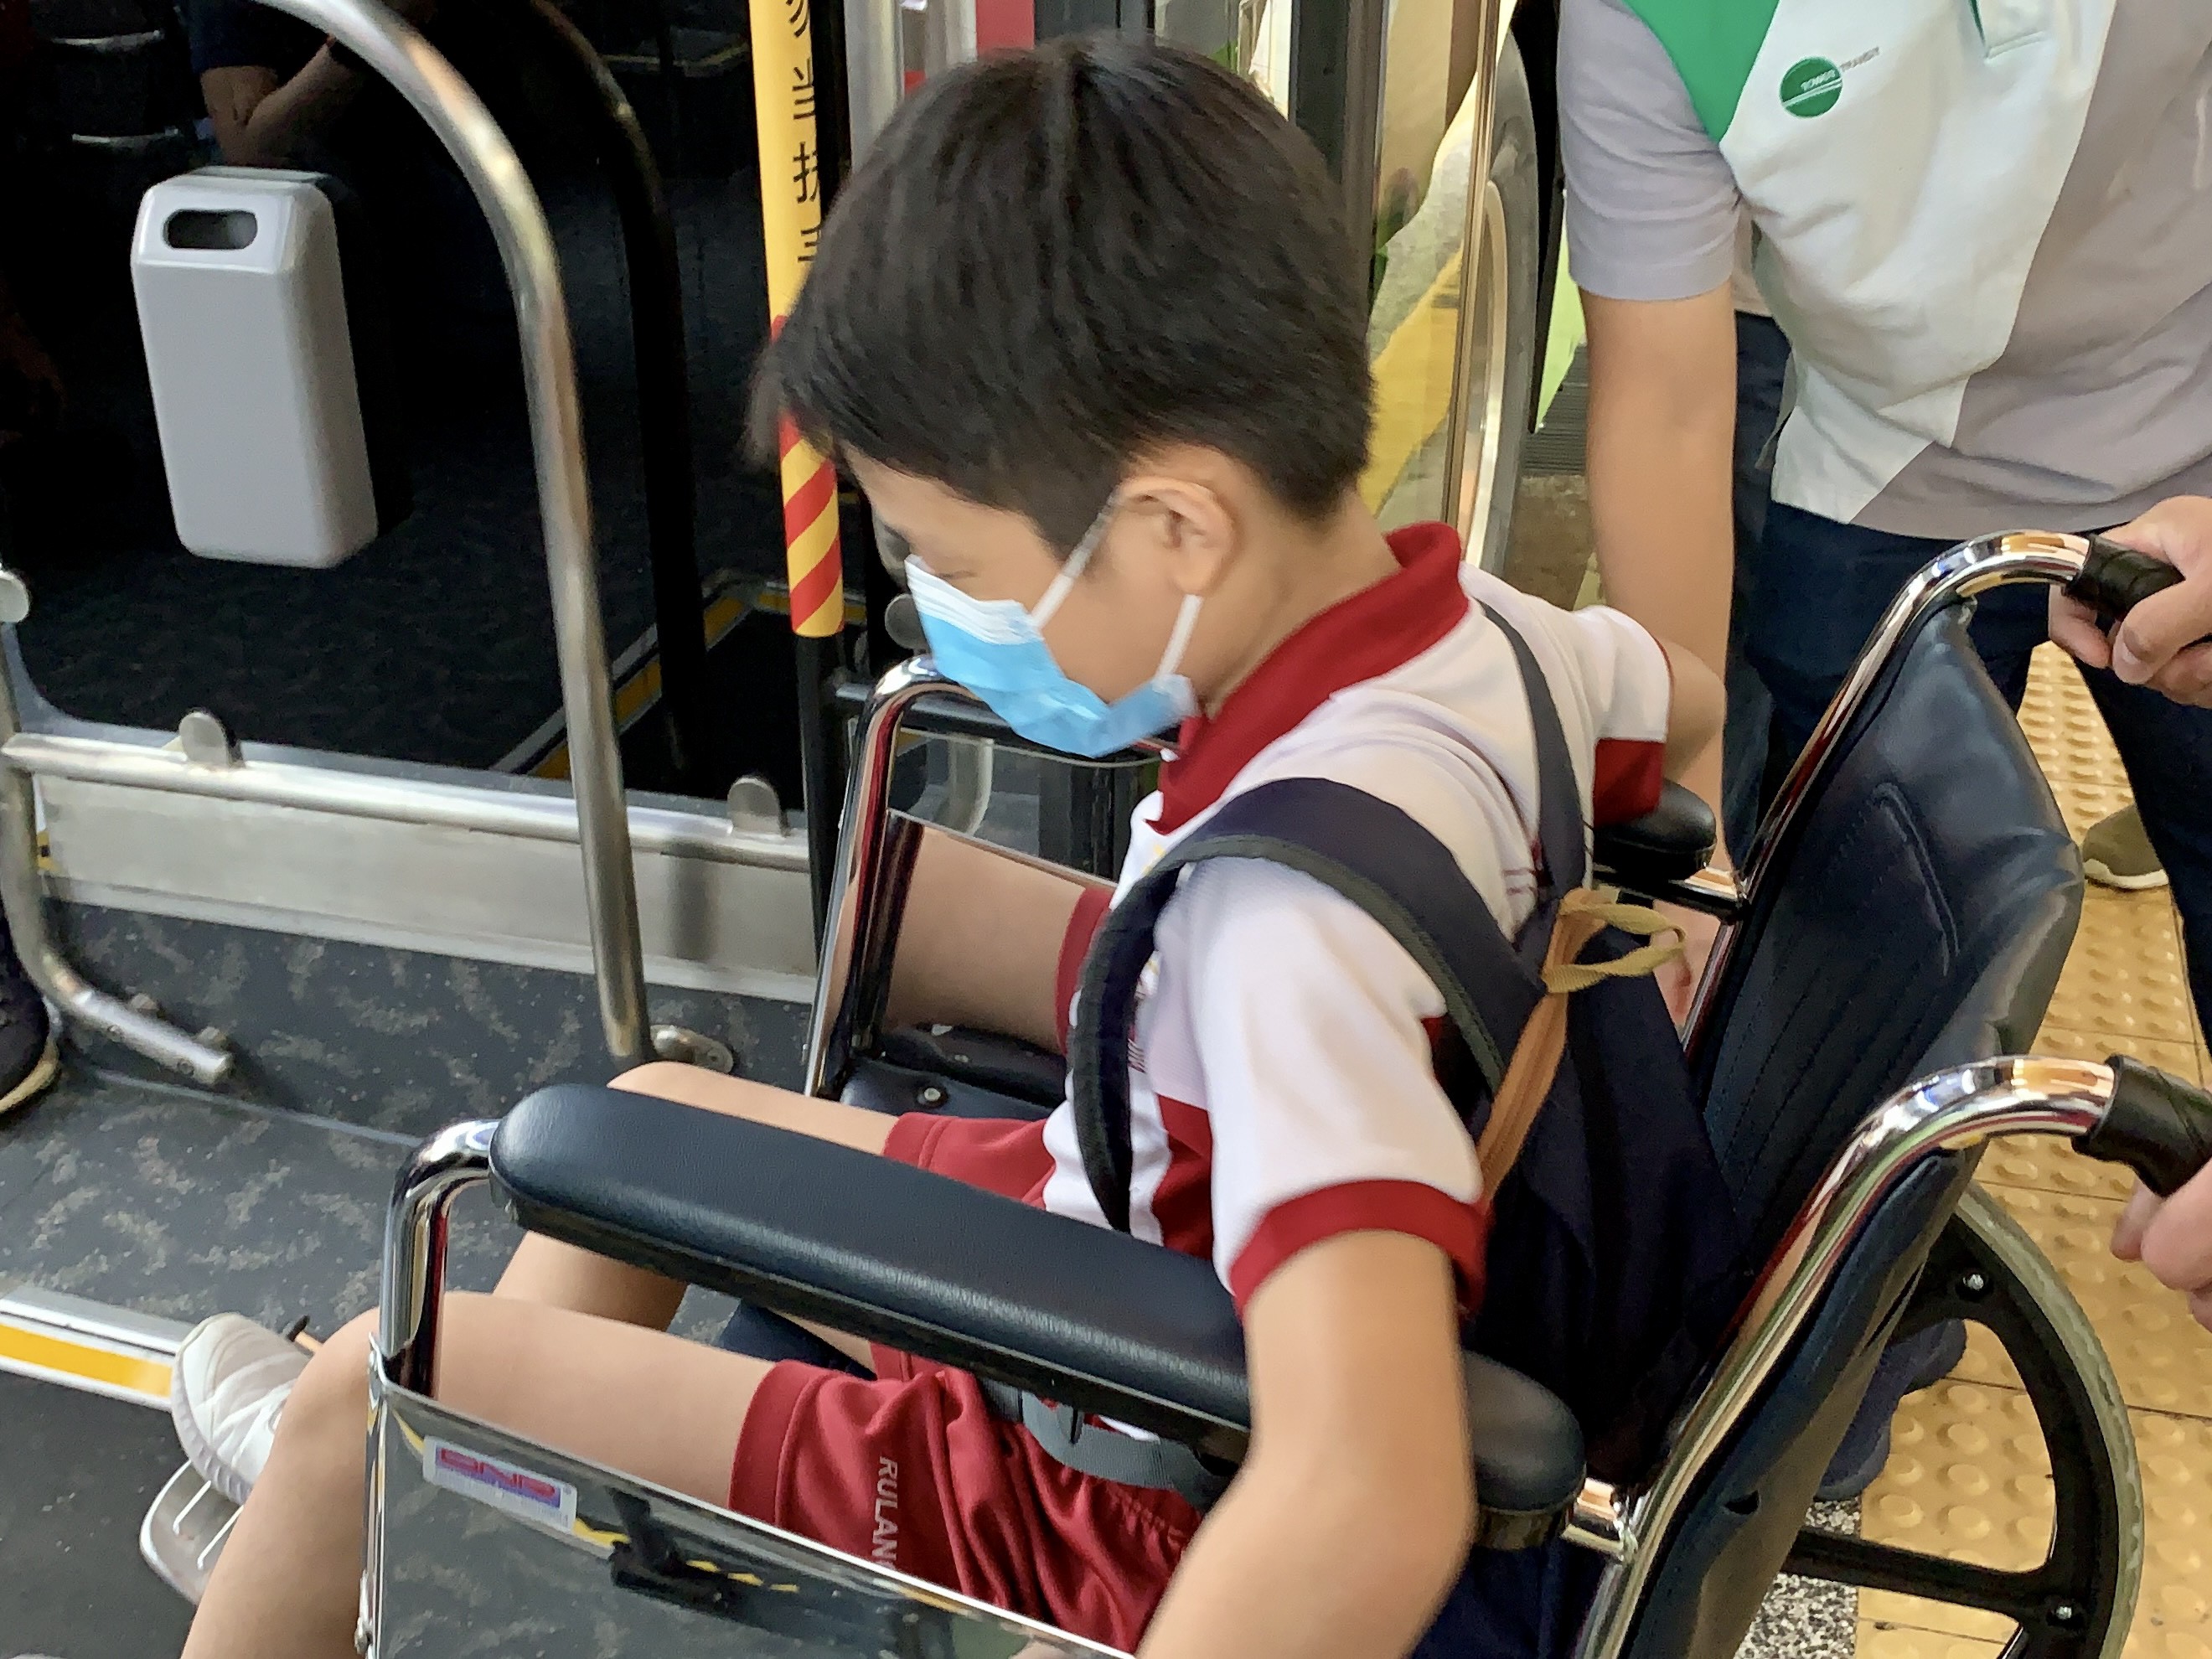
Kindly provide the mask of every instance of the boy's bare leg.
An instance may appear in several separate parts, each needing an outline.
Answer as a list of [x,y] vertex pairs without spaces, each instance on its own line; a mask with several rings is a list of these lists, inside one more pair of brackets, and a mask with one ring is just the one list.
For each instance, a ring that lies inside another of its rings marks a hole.
[[886,1018],[891,1026],[934,1022],[970,1026],[1018,1037],[1048,1049],[1059,1048],[1059,1024],[1066,1010],[1057,1006],[1057,967],[1071,918],[1085,890],[1102,885],[1089,878],[933,830],[922,836],[901,923]]
[[[495,1295],[507,1299],[549,1304],[665,1331],[682,1301],[684,1286],[673,1279],[533,1234],[525,1238],[499,1282]],[[895,1119],[879,1114],[681,1064],[658,1061],[635,1069],[614,1080],[613,1086],[806,1134],[880,1155]]]
[[[976,1024],[1044,1044],[1056,1043],[1055,978],[1059,952],[1078,899],[1094,882],[933,831],[926,836],[915,866],[893,977],[892,1023],[927,1020]],[[676,1315],[685,1288],[670,1279],[535,1235],[524,1240],[496,1288],[499,1297],[553,1304],[664,1331]],[[615,1079],[614,1086],[749,1119],[880,1155],[894,1121],[888,1116],[679,1064],[656,1061]],[[809,1326],[842,1351],[866,1364],[868,1346],[850,1337]]]
[[[726,1504],[738,1433],[767,1363],[560,1308],[455,1294],[446,1300],[434,1392],[442,1401],[516,1432],[718,1505]],[[185,1646],[185,1659],[351,1659],[362,1554],[364,1438],[373,1314],[353,1321],[319,1350],[288,1401],[272,1451],[216,1568]]]

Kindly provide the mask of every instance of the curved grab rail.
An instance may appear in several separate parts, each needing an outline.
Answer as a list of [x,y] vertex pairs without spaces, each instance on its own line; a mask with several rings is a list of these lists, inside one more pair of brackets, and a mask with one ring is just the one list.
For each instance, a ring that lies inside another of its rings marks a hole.
[[569,85],[609,184],[622,228],[638,398],[637,418],[661,690],[672,772],[690,793],[708,793],[715,750],[708,706],[706,631],[696,550],[696,506],[682,276],[675,227],[658,167],[627,95],[592,45],[552,0],[511,0],[509,13],[522,29],[534,29],[547,45],[550,62]]
[[421,34],[377,0],[261,0],[335,37],[402,94],[453,155],[492,227],[515,307],[578,818],[599,1014],[606,1048],[617,1065],[635,1065],[651,1057],[637,904],[598,581],[573,345],[556,248],[543,208],[511,144],[468,83]]

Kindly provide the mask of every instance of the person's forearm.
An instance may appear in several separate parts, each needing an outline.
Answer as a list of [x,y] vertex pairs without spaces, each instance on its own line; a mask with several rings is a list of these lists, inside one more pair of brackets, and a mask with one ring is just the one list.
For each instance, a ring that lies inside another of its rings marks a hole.
[[1662,771],[1666,778],[1681,782],[1704,758],[1713,753],[1724,719],[1724,693],[1723,678],[1686,647],[1662,639],[1659,643],[1668,659],[1672,684]]
[[361,88],[362,76],[335,62],[327,47],[317,52],[299,71],[258,101],[226,137],[220,123],[216,132],[227,161],[236,166],[283,167],[296,159],[301,147],[324,132],[352,102]]
[[1218,1506],[1187,1553],[1138,1653],[1146,1659],[1403,1659],[1426,1629],[1462,1566],[1472,1512],[1438,1515],[1428,1528],[1401,1505],[1371,1515],[1378,1494],[1352,1481],[1253,1482],[1247,1471]]
[[1057,969],[1071,919],[1084,891],[1103,884],[940,831],[926,832],[913,872],[895,961],[889,1018],[894,1025],[930,1022],[971,1026],[1014,1036],[1042,1047],[1057,1048],[1062,1010],[1057,1006]]
[[[1586,465],[1596,558],[1607,603],[1635,618],[1661,639],[1686,648],[1717,675],[1725,676],[1733,569],[1731,491],[1735,400],[1733,313],[1723,291],[1694,300],[1655,304],[1586,299],[1591,380]],[[1718,807],[1721,746],[1715,741],[1680,770],[1681,781]]]

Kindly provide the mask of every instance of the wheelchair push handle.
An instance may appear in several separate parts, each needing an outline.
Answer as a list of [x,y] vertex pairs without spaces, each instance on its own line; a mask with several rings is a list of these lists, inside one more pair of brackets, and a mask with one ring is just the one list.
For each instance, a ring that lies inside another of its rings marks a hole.
[[2113,1076],[2111,1103],[2100,1123],[2076,1139],[2076,1149],[2089,1157],[2128,1166],[2160,1197],[2169,1196],[2212,1162],[2212,1093],[2122,1054],[2107,1061]]
[[[2094,609],[2107,629],[2118,625],[2137,604],[2184,580],[2183,573],[2170,563],[2095,534],[2086,538],[2089,548],[2079,576],[2065,586],[2068,595]],[[2197,643],[2212,642],[2211,635]]]

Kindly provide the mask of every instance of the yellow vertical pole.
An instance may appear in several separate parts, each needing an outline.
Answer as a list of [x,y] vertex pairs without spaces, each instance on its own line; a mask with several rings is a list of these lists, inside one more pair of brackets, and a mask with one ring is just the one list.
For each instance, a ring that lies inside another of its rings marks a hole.
[[[781,328],[815,253],[823,207],[810,0],[750,0],[751,48],[768,288],[772,331]],[[792,627],[801,637],[824,638],[838,635],[844,618],[836,482],[832,467],[785,420],[781,433],[781,467]]]

